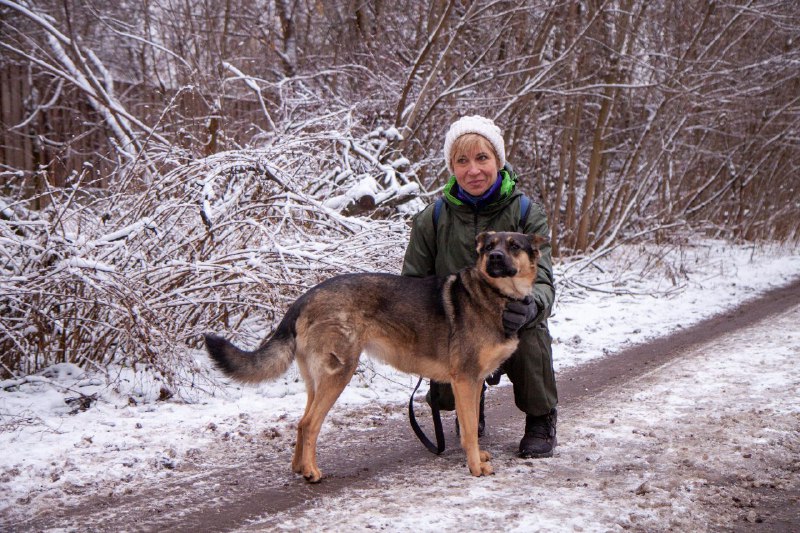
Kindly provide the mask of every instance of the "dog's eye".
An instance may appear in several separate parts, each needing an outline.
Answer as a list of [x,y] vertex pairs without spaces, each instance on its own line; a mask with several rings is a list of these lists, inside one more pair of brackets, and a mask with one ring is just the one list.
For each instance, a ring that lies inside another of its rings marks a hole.
[[511,241],[509,245],[509,249],[515,251],[520,250],[521,248],[521,246],[515,241]]
[[494,243],[488,243],[483,247],[482,252],[488,252],[494,249]]

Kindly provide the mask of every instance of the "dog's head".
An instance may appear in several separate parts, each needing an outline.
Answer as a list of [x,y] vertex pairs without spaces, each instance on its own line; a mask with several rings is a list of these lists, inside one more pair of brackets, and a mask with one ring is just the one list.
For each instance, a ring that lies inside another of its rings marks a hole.
[[483,232],[477,236],[476,241],[478,256],[477,267],[487,281],[497,289],[510,297],[521,298],[529,293],[535,281],[537,272],[537,263],[541,255],[539,247],[549,240],[545,237],[534,234],[527,235],[522,233],[504,232]]

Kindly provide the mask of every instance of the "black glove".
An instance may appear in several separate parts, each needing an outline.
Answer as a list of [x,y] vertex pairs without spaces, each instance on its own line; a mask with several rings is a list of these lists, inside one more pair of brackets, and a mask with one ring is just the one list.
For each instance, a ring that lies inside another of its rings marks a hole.
[[503,313],[503,325],[506,336],[510,337],[517,333],[519,329],[533,320],[539,312],[538,307],[532,296],[528,295],[522,300],[513,300],[508,303]]

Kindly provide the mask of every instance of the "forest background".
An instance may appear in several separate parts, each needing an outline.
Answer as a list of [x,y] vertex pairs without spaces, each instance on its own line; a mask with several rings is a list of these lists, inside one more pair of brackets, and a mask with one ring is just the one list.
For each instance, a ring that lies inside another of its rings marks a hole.
[[701,237],[796,244],[800,238],[800,4],[792,1],[514,1],[148,0],[110,2],[0,0],[0,375],[23,380],[58,362],[69,362],[110,374],[120,367],[159,375],[164,398],[205,387],[205,376],[187,349],[199,347],[204,331],[231,332],[240,343],[254,346],[298,293],[322,279],[346,271],[398,271],[411,217],[435,196],[448,177],[442,157],[443,134],[455,117],[478,113],[494,119],[505,132],[508,159],[520,175],[519,187],[543,203],[550,219],[554,257],[586,266],[621,243],[657,243],[663,251]]

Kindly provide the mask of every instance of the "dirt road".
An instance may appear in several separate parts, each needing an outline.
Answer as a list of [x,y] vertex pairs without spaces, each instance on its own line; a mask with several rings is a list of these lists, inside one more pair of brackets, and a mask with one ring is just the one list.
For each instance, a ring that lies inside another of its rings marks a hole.
[[[126,490],[125,495],[113,490],[83,499],[79,506],[51,509],[13,527],[21,531],[49,529],[126,531],[214,531],[270,528],[272,518],[305,511],[356,487],[360,490],[383,489],[387,478],[400,479],[413,491],[416,483],[423,484],[432,467],[438,472],[457,470],[459,475],[467,476],[450,418],[446,422],[447,451],[440,457],[431,456],[413,437],[402,405],[388,408],[372,407],[356,411],[332,413],[321,438],[320,464],[327,477],[318,485],[307,485],[289,471],[294,434],[265,429],[261,438],[251,441],[221,439],[213,450],[202,450],[156,484]],[[594,405],[628,387],[636,387],[639,380],[670,363],[692,355],[693,349],[784,313],[800,304],[800,281],[729,312],[662,339],[635,347],[559,374],[560,420],[579,420]],[[758,513],[735,523],[737,529],[757,531],[800,531],[800,494],[797,483],[775,485],[764,484],[726,494],[726,501],[712,504],[727,507],[746,517],[749,509],[758,508]],[[513,405],[510,387],[494,388],[487,399],[487,417],[491,428],[482,443],[500,457],[498,464],[505,469],[520,463],[513,457],[524,416],[509,405]],[[742,485],[734,478],[717,480],[720,485]],[[569,467],[561,467],[557,474],[570,482]],[[644,493],[653,490],[643,483],[640,489]]]

